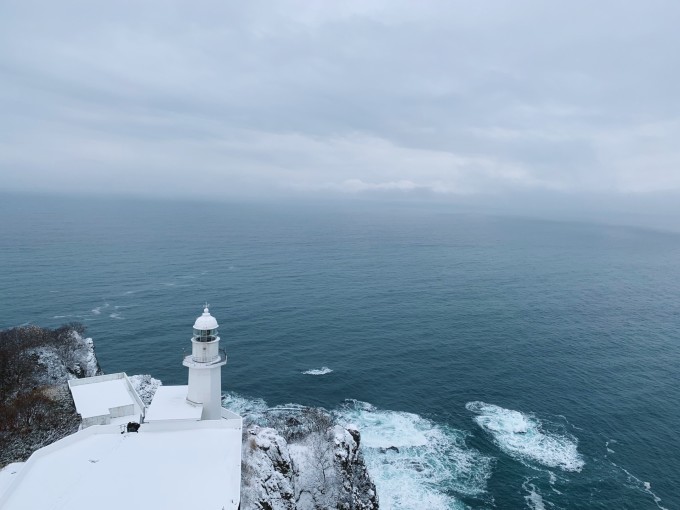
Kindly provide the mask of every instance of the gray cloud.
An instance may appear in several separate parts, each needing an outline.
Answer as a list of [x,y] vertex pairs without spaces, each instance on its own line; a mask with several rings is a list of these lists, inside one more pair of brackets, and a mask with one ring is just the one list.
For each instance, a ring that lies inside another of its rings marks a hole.
[[498,194],[521,197],[528,192],[623,195],[680,191],[680,113],[679,89],[680,4],[671,1],[625,2],[611,1],[562,3],[522,0],[511,2],[184,2],[153,0],[143,2],[32,1],[6,1],[0,9],[0,168],[4,189],[130,193],[170,196],[213,196],[391,192],[421,196],[452,197]]

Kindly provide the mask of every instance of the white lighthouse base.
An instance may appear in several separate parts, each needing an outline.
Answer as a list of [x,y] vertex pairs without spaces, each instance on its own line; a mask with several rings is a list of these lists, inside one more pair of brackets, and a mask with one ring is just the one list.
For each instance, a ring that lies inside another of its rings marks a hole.
[[202,368],[189,368],[188,389],[186,399],[191,403],[203,406],[202,420],[215,420],[221,418],[221,364],[210,369]]

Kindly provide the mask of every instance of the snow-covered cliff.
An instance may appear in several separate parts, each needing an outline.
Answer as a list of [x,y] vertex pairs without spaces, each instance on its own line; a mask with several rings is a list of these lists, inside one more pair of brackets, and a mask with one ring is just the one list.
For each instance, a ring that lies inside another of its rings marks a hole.
[[81,325],[73,324],[54,329],[27,326],[0,331],[0,466],[12,462],[25,460],[35,450],[74,432],[78,427],[80,421],[66,384],[68,379],[99,375],[101,371],[95,353],[92,338],[83,338],[84,329]]
[[163,383],[159,380],[147,374],[142,375],[135,375],[128,377],[135,390],[145,405],[149,406],[157,389]]
[[379,508],[375,486],[368,473],[360,448],[360,432],[352,426],[343,427],[335,423],[331,415],[320,409],[301,408],[283,416],[278,412],[275,421],[282,425],[278,430],[253,424],[245,429],[242,456],[242,510],[375,510]]
[[33,348],[28,352],[37,355],[37,362],[40,368],[36,374],[42,383],[47,385],[60,384],[70,379],[96,376],[103,373],[96,357],[92,338],[84,338],[77,331],[73,330],[69,333],[71,337],[70,341],[55,345],[51,344],[43,345]]

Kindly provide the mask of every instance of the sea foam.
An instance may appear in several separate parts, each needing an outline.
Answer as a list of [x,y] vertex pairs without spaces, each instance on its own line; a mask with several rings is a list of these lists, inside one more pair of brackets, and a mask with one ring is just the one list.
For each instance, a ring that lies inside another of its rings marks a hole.
[[312,369],[302,372],[303,374],[308,375],[324,375],[333,372],[333,370],[325,366],[324,366],[320,369]]
[[580,471],[585,463],[577,449],[578,439],[564,430],[558,430],[555,424],[539,420],[535,416],[504,408],[491,404],[477,401],[467,403],[466,408],[477,415],[474,420],[481,428],[491,434],[498,447],[511,456],[523,461],[534,462],[550,468],[559,468],[566,471]]
[[[488,502],[492,499],[486,491],[487,481],[491,475],[494,460],[465,445],[465,433],[434,422],[412,413],[379,409],[368,403],[353,400],[349,400],[333,412],[339,423],[345,426],[355,425],[361,433],[361,446],[369,473],[376,486],[380,500],[380,507],[387,510],[439,510],[462,509],[467,508],[457,496],[471,497]],[[224,406],[256,423],[275,411],[278,407],[269,407],[263,399],[251,399],[235,393],[227,393],[222,397]],[[286,404],[285,409],[294,408],[296,404]]]
[[361,443],[368,469],[377,487],[381,508],[398,510],[466,508],[454,494],[485,499],[487,481],[491,474],[493,460],[466,446],[463,432],[438,424],[413,413],[377,409],[369,403],[348,400],[336,413],[341,421],[356,424],[361,433]]
[[[528,507],[532,510],[546,510],[545,501],[534,484],[530,483],[530,479],[526,479],[522,486],[522,488],[529,493],[524,497],[524,498],[527,503]],[[547,502],[551,507],[555,505],[549,502]]]

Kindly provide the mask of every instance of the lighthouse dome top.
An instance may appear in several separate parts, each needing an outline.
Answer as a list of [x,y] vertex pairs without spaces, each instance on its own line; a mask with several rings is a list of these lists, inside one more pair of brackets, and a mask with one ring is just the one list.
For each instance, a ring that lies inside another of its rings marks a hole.
[[210,314],[208,307],[205,307],[202,315],[197,318],[193,327],[194,329],[199,330],[213,330],[218,328],[218,324],[216,319]]

